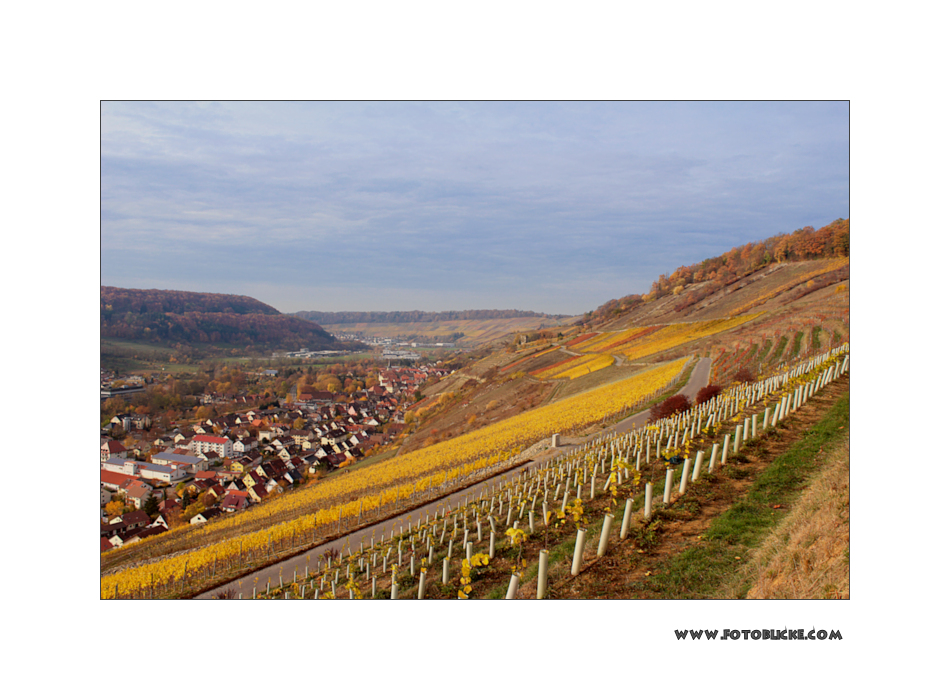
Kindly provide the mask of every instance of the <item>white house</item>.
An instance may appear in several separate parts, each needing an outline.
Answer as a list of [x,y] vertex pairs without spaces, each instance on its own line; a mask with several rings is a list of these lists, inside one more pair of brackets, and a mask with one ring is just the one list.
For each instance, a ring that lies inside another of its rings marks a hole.
[[186,472],[182,467],[175,465],[162,465],[145,463],[140,468],[139,475],[145,479],[152,479],[162,481],[169,484],[181,481],[186,478]]
[[148,463],[143,463],[132,460],[119,457],[111,457],[101,464],[101,469],[116,473],[134,476],[139,473],[139,465]]
[[233,451],[233,444],[230,438],[211,435],[196,435],[191,444],[191,448],[195,455],[199,455],[202,453],[213,452],[217,454],[222,458],[231,458],[234,456]]
[[233,448],[235,452],[245,453],[258,446],[257,441],[249,438],[243,438],[245,439],[240,439],[234,443]]
[[177,466],[182,468],[188,473],[193,474],[202,469],[207,465],[207,461],[203,456],[185,455],[174,452],[162,452],[152,456],[152,463],[157,465],[172,466]]

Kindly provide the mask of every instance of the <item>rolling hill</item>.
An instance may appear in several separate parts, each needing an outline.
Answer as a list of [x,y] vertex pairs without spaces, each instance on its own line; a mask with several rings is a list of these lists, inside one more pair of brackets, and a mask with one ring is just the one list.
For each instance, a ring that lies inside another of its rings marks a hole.
[[332,350],[353,347],[342,343],[316,323],[281,313],[276,309],[248,296],[151,289],[147,290],[129,289],[101,286],[100,291],[100,337],[126,340],[166,347],[178,344],[239,346],[250,351],[295,350],[304,347],[314,350]]

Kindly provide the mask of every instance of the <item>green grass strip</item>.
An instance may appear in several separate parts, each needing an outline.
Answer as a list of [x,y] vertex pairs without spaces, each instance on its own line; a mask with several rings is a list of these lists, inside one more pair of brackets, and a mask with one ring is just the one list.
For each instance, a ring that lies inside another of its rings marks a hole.
[[[819,450],[829,451],[842,439],[849,425],[850,415],[849,393],[845,393],[828,412],[822,420],[809,430],[758,477],[748,493],[727,511],[715,519],[704,535],[702,541],[673,558],[648,580],[631,584],[633,589],[654,598],[675,599],[710,598],[736,571],[737,558],[744,560],[750,549],[757,545],[785,515],[811,477],[820,467]],[[774,509],[774,505],[782,505],[782,510]]]
[[788,337],[783,335],[780,338],[777,344],[774,352],[771,358],[771,362],[776,362],[780,360],[785,350],[786,346],[788,342]]
[[794,338],[792,350],[790,354],[790,359],[798,357],[800,353],[802,344],[802,340],[804,335],[804,331],[797,331]]

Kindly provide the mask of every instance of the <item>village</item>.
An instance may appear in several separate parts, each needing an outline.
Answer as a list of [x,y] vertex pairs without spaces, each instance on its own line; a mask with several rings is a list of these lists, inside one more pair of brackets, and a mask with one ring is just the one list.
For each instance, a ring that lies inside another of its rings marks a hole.
[[[181,526],[193,527],[246,509],[333,472],[355,464],[369,453],[378,453],[398,437],[404,425],[404,415],[419,399],[421,386],[450,372],[436,365],[379,368],[376,385],[349,395],[325,391],[298,394],[294,388],[287,400],[176,426],[156,437],[150,416],[132,413],[118,413],[101,432],[100,461],[100,552],[105,552]],[[223,398],[208,393],[201,396],[202,404],[213,404]],[[261,397],[252,395],[239,398],[260,402]]]

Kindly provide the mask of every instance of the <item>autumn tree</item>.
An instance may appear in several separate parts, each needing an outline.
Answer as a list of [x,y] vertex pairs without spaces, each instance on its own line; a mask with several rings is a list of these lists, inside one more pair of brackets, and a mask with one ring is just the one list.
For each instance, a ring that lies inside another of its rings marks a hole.
[[189,506],[183,511],[182,518],[184,522],[188,522],[196,515],[204,511],[206,506],[200,501],[197,501]]
[[156,516],[158,512],[158,501],[153,492],[148,498],[143,505],[142,510],[152,518]]
[[211,406],[206,404],[201,406],[196,410],[195,415],[195,420],[200,421],[205,421],[212,417],[212,410]]

